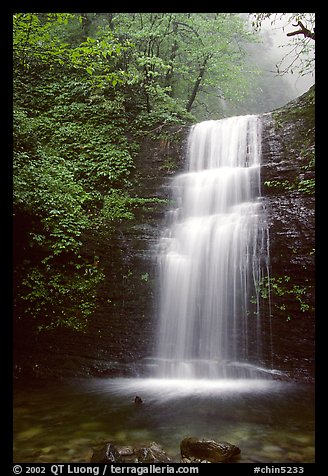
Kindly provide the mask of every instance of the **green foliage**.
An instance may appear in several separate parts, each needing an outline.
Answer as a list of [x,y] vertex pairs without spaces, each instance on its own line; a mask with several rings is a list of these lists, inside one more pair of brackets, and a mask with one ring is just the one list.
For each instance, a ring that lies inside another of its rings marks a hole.
[[[112,35],[108,34],[106,42],[87,40],[79,44],[65,43],[65,32],[70,23],[77,25],[78,20],[75,14],[15,14],[14,19],[14,206],[16,226],[20,230],[22,217],[30,217],[28,229],[19,237],[27,253],[23,263],[18,263],[20,280],[16,283],[17,299],[26,303],[20,315],[37,318],[37,328],[41,330],[64,326],[79,330],[83,329],[95,305],[97,286],[104,277],[102,271],[88,262],[81,254],[84,231],[96,228],[97,211],[102,209],[104,199],[102,193],[109,188],[129,185],[128,176],[133,168],[132,150],[126,136],[126,120],[122,114],[124,99],[122,95],[106,94],[103,84],[113,89],[125,76],[115,69],[117,58],[124,49]],[[114,212],[116,218],[124,218],[127,210],[118,208]]]
[[297,190],[303,193],[310,195],[314,195],[315,193],[315,179],[313,178],[309,178],[311,179],[306,179],[299,181]]
[[92,313],[95,304],[96,296],[96,287],[104,277],[103,273],[90,266],[79,264],[75,262],[74,265],[70,262],[61,266],[54,266],[48,262],[42,266],[35,267],[29,272],[23,282],[25,288],[25,292],[22,297],[27,303],[26,311],[32,318],[37,318],[39,322],[37,326],[38,330],[48,330],[60,327],[67,327],[79,331],[86,329],[87,319]]
[[[246,67],[243,43],[253,41],[254,37],[247,30],[244,21],[235,14],[135,13],[16,13],[13,18],[14,110],[14,212],[17,246],[23,258],[15,263],[15,294],[20,316],[34,317],[38,329],[49,329],[61,326],[83,329],[95,306],[97,287],[104,277],[102,270],[92,262],[93,258],[84,254],[84,241],[86,234],[96,234],[101,226],[111,230],[121,221],[134,219],[138,208],[147,209],[164,201],[156,199],[131,196],[132,182],[135,169],[134,158],[138,148],[136,138],[159,130],[163,125],[182,124],[195,121],[189,110],[197,104],[198,99],[220,88],[222,95],[236,101],[245,95],[255,71]],[[171,160],[162,168],[168,170],[174,166]],[[148,278],[147,272],[140,278],[146,282]]]
[[[145,110],[149,113],[154,110],[158,111],[164,107],[172,112],[178,105],[188,110],[203,101],[204,95],[220,90],[223,96],[233,101],[240,100],[249,89],[251,80],[256,69],[246,65],[245,45],[254,41],[256,37],[247,30],[245,21],[238,15],[225,13],[119,13],[114,15],[115,30],[120,37],[129,39],[135,46],[134,54],[130,57],[126,71],[128,75],[132,73],[134,79],[139,78],[141,96],[145,102]],[[172,98],[176,101],[170,105],[167,98]],[[157,108],[159,101],[162,108]]]
[[[278,276],[262,279],[258,284],[258,288],[259,296],[263,299],[269,300],[271,298],[274,303],[274,307],[280,311],[282,311],[288,321],[294,317],[295,311],[304,313],[307,312],[313,312],[313,307],[309,301],[308,296],[311,290],[309,286],[301,285],[295,282],[295,280],[289,276],[285,275],[286,276]],[[252,302],[256,302],[256,298],[252,297]],[[272,311],[274,316],[275,313],[274,308]]]
[[315,181],[314,177],[309,179],[305,179],[299,180],[293,183],[288,180],[277,180],[265,181],[264,184],[267,188],[271,188],[277,191],[283,191],[281,190],[289,191],[296,190],[304,194],[311,195],[315,195]]
[[14,34],[13,48],[15,65],[28,71],[34,68],[47,66],[52,72],[58,68],[67,69],[74,69],[78,71],[86,72],[92,85],[98,87],[109,83],[114,87],[119,83],[123,83],[126,79],[124,71],[116,69],[116,61],[124,50],[132,47],[128,42],[120,43],[114,36],[111,31],[107,30],[105,35],[95,39],[89,37],[78,45],[71,44],[67,40],[65,33],[69,24],[76,24],[82,18],[74,14],[58,13],[35,14],[31,13],[16,13],[13,18]]
[[134,216],[128,207],[132,198],[125,192],[119,190],[113,189],[104,197],[102,212],[103,217],[110,222],[123,219],[132,219]]
[[146,284],[149,280],[149,273],[147,272],[141,275],[141,280],[145,282]]
[[68,168],[63,158],[54,157],[42,157],[25,160],[27,157],[20,154],[19,159],[14,162],[14,203],[22,208],[32,209],[35,216],[39,217],[46,235],[30,233],[34,240],[48,248],[55,256],[65,251],[77,251],[80,245],[79,238],[82,232],[89,224],[89,219],[85,211],[84,207],[91,197],[73,178],[73,174]]
[[58,78],[51,70],[40,73],[36,67],[27,74],[18,67],[15,79],[14,131],[14,208],[17,221],[23,216],[31,216],[26,236],[20,236],[28,252],[25,265],[19,262],[21,281],[17,283],[17,299],[25,303],[23,312],[19,311],[20,317],[35,317],[38,330],[47,330],[61,326],[82,330],[93,311],[96,301],[96,288],[104,278],[102,271],[92,266],[81,254],[83,247],[83,236],[86,231],[94,232],[101,226],[113,228],[118,221],[134,218],[133,209],[158,201],[152,198],[146,199],[129,196],[130,176],[134,169],[133,156],[138,148],[127,137],[129,132],[128,115],[123,113],[125,109],[125,97],[123,92],[112,94],[111,90],[102,89],[96,90],[73,70]]
[[280,190],[291,190],[294,188],[290,181],[286,180],[272,180],[268,181],[264,181],[264,185],[269,188],[272,188]]
[[135,218],[134,210],[138,208],[156,204],[161,204],[166,203],[166,199],[160,199],[153,197],[148,198],[132,197],[127,193],[120,190],[112,189],[105,195],[103,203],[103,207],[101,211],[101,216],[105,218],[106,222],[115,222],[119,221],[123,219],[127,220],[131,220]]
[[163,169],[169,172],[176,170],[177,166],[177,164],[175,158],[169,157],[164,161],[164,162],[162,166],[162,170]]

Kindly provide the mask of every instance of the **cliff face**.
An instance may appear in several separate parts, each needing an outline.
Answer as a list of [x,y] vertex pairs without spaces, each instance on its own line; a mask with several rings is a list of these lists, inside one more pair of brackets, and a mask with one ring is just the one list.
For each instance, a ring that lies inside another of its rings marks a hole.
[[[267,304],[263,313],[265,336],[265,363],[286,372],[293,378],[311,379],[313,374],[314,320],[314,202],[313,188],[314,168],[314,89],[278,111],[263,115],[263,140],[262,195],[269,216],[271,265],[270,273],[271,319]],[[169,203],[153,203],[137,209],[134,220],[123,223],[110,235],[106,229],[99,230],[98,236],[85,236],[85,248],[92,240],[92,248],[98,254],[100,263],[106,277],[98,291],[98,305],[85,333],[78,334],[62,330],[21,341],[16,348],[15,370],[17,375],[47,377],[139,374],[144,371],[146,360],[138,366],[137,362],[153,354],[155,339],[157,307],[156,245],[165,221],[165,212],[170,207]],[[177,127],[161,132],[157,137],[142,139],[140,152],[136,163],[135,196],[170,199],[168,185],[172,175],[184,168],[184,152],[187,129]],[[263,282],[263,302],[268,304],[267,290]],[[272,341],[267,337],[272,327]]]
[[314,134],[314,88],[311,88],[307,93],[282,108],[263,116],[263,144],[262,191],[268,214],[270,237],[271,268],[270,272],[273,349],[273,366],[290,372],[295,378],[302,377],[311,379],[313,375],[314,359],[314,288],[315,214],[314,179]]

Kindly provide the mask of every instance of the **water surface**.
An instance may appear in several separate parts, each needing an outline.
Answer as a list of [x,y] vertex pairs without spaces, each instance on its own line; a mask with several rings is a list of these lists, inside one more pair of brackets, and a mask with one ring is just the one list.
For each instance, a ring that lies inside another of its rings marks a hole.
[[[252,379],[194,380],[116,378],[118,379],[79,379],[60,382],[40,383],[28,386],[16,385],[14,403],[14,462],[89,462],[94,448],[106,441],[112,441],[118,444],[147,444],[156,440],[173,460],[179,461],[179,443],[186,435],[231,442],[241,448],[241,457],[237,462],[314,462],[314,399],[312,386],[271,380]],[[138,394],[145,402],[137,407],[133,401]]]

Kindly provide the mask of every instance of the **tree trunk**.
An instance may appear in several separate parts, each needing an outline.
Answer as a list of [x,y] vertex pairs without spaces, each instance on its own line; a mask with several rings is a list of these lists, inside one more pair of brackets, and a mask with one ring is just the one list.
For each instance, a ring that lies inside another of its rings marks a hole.
[[190,112],[195,99],[197,94],[202,80],[206,69],[206,65],[209,58],[209,56],[206,56],[199,70],[199,73],[194,84],[194,86],[190,97],[186,106],[187,113],[188,112]]
[[81,27],[82,25],[82,41],[86,41],[90,33],[90,27],[92,22],[91,19],[87,13],[81,13],[82,22]]
[[169,61],[170,69],[167,71],[165,79],[165,87],[170,87],[171,89],[168,94],[169,96],[173,97],[173,67],[174,61],[176,57],[178,49],[178,43],[176,39],[177,32],[178,28],[178,24],[179,23],[175,22],[173,23],[173,27],[174,41],[172,47]]
[[114,26],[113,19],[114,13],[105,13],[105,16],[109,26],[110,30],[112,31],[114,30]]

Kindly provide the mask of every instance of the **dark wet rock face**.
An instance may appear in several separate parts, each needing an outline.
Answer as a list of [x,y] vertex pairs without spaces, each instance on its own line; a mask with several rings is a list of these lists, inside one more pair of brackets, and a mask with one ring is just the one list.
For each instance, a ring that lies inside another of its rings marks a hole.
[[270,264],[273,366],[288,371],[293,377],[309,380],[313,379],[314,353],[314,259],[315,237],[314,162],[314,89],[310,91],[285,107],[263,116],[262,167],[262,192],[267,212],[270,235]]

